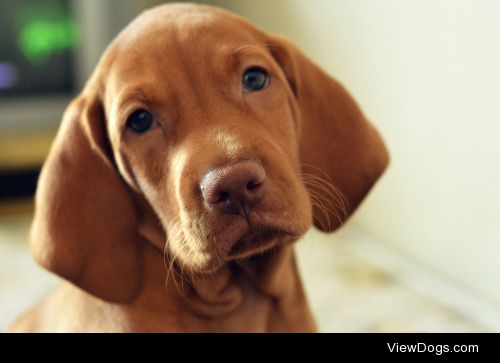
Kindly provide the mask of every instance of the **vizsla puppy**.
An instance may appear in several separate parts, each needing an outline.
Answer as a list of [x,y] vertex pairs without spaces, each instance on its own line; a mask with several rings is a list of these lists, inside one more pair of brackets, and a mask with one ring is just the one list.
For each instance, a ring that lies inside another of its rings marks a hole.
[[176,4],[157,7],[139,16],[110,45],[81,94],[67,108],[56,140],[41,173],[36,199],[36,210],[31,233],[32,249],[37,262],[65,279],[59,290],[15,321],[12,331],[315,331],[315,325],[307,304],[291,245],[314,224],[323,231],[333,231],[353,212],[386,167],[388,156],[382,140],[341,85],[324,73],[287,40],[263,32],[241,18],[214,7]]

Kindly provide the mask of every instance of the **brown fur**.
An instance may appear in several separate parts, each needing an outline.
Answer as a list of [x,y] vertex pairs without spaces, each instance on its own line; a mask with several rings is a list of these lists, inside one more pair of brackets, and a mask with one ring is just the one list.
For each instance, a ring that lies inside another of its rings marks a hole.
[[[301,284],[291,243],[304,234],[312,224],[325,231],[334,231],[352,213],[386,167],[388,157],[384,144],[347,92],[285,39],[268,35],[241,18],[209,6],[173,4],[157,7],[139,16],[110,45],[81,94],[68,107],[55,142],[42,171],[36,197],[36,210],[30,238],[36,261],[65,279],[60,289],[17,320],[12,331],[315,331],[315,327]],[[242,216],[208,211],[200,199],[199,182],[206,170],[243,160],[257,160],[265,169],[267,176],[263,199],[252,212],[251,223],[256,228],[277,230],[270,244],[247,243],[241,253],[231,254],[232,248],[250,228]],[[267,89],[247,94],[241,88],[242,72],[253,65],[265,68],[271,77]],[[129,114],[140,107],[153,112],[157,126],[143,135],[134,134],[124,126]]]

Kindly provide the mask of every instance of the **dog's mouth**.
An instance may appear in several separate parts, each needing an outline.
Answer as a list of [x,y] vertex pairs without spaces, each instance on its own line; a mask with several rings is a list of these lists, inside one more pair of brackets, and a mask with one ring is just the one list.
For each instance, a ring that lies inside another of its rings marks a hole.
[[254,228],[250,229],[246,232],[235,242],[228,255],[226,260],[230,261],[243,259],[266,252],[274,248],[281,243],[299,237],[295,234],[284,230],[273,228]]

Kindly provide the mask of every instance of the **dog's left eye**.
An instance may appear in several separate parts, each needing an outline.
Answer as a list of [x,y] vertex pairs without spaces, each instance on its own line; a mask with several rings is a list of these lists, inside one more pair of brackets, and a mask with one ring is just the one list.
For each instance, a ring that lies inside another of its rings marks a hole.
[[151,129],[153,125],[154,119],[152,114],[144,109],[140,109],[132,113],[129,117],[127,121],[127,127],[133,131],[137,133],[143,133]]
[[268,79],[268,75],[266,71],[262,69],[257,67],[253,67],[246,70],[244,74],[242,79],[243,87],[244,91],[248,92],[252,92],[259,91],[267,87],[269,81]]

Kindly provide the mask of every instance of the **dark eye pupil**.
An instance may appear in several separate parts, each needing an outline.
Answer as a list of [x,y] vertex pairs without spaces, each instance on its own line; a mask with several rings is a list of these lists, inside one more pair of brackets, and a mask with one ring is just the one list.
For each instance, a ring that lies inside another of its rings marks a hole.
[[244,73],[243,78],[243,87],[245,91],[249,92],[258,91],[266,87],[268,82],[268,77],[265,71],[261,69],[257,68],[251,68]]
[[147,131],[151,128],[153,121],[153,117],[151,113],[147,111],[143,110],[139,110],[132,113],[127,122],[127,126],[135,132],[140,133]]

